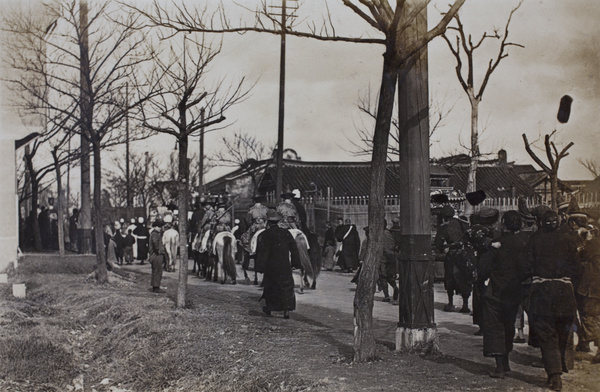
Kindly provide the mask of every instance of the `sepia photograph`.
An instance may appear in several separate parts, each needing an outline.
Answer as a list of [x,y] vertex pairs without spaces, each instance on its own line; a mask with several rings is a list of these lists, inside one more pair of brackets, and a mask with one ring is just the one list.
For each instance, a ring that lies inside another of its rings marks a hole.
[[600,121],[600,3],[579,0],[0,0],[0,326],[0,392],[139,392],[546,391],[598,391],[600,377],[600,133],[595,128]]

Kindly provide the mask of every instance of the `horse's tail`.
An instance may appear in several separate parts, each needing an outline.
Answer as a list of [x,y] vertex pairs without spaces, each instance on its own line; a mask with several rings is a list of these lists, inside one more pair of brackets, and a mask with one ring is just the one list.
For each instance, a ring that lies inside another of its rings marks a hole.
[[313,268],[314,275],[314,279],[317,278],[322,268],[322,257],[320,249],[321,248],[318,242],[318,237],[314,233],[310,232],[305,234],[308,241],[310,247],[309,251],[311,263]]
[[237,271],[234,256],[233,258],[232,241],[232,236],[224,236],[223,241],[223,268],[225,273],[233,279],[237,278]]
[[299,235],[295,238],[298,249],[302,268],[306,274],[308,276],[312,279],[314,279],[315,275],[311,261],[309,253],[308,244],[305,236]]

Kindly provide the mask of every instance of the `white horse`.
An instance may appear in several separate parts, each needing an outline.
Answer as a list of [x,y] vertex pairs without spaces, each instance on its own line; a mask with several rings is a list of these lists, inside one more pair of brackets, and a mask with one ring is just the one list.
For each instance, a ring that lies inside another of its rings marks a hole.
[[213,240],[212,247],[213,245],[213,252],[217,257],[217,276],[220,283],[224,284],[227,277],[231,277],[231,283],[236,284],[237,271],[236,269],[235,256],[238,248],[234,246],[236,239],[232,232],[227,231],[223,231],[216,234]]
[[179,232],[172,227],[164,231],[162,238],[163,244],[165,246],[166,256],[166,270],[171,271],[175,269],[175,262],[177,257],[177,253],[179,245]]

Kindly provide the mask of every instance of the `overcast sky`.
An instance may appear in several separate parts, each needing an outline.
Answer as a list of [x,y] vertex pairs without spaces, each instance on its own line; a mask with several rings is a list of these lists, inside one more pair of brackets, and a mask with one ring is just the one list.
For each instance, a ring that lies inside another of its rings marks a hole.
[[[495,154],[501,147],[507,150],[509,160],[519,163],[534,163],[525,152],[521,134],[526,133],[531,142],[556,129],[558,133],[556,140],[559,150],[572,140],[575,144],[561,164],[560,177],[566,179],[586,179],[591,177],[577,159],[596,159],[600,135],[597,131],[600,109],[599,85],[600,53],[600,2],[592,0],[525,0],[514,16],[510,28],[509,41],[525,46],[508,48],[508,55],[491,77],[480,106],[481,152]],[[360,113],[357,107],[359,99],[369,94],[374,98],[380,85],[383,47],[379,45],[340,43],[326,43],[289,36],[287,44],[287,71],[285,121],[285,148],[294,148],[303,161],[348,161],[369,159],[355,156],[351,140],[357,138],[357,128],[374,127]],[[270,34],[225,35],[222,51],[213,64],[211,74],[215,79],[224,77],[234,82],[243,77],[256,84],[249,99],[224,114],[232,125],[223,134],[243,132],[259,136],[264,143],[274,145],[277,138],[279,77],[279,38]],[[455,61],[442,38],[437,38],[429,45],[430,101],[435,102],[431,111],[452,109],[432,138],[431,157],[438,157],[466,151],[470,130],[470,111],[467,98],[455,75]],[[466,29],[476,41],[485,31],[503,30],[511,9],[518,4],[518,0],[467,0],[460,13]],[[300,12],[318,22],[325,13],[325,3],[330,8],[338,34],[381,36],[338,0],[302,0]],[[498,42],[489,39],[486,47],[475,53],[477,87],[489,60],[497,54]],[[153,150],[168,153],[175,143],[166,135],[133,146],[139,151]],[[565,93],[574,98],[572,112],[568,124],[557,123],[556,116],[560,99]],[[430,27],[439,20],[439,11],[447,9],[449,0],[435,0],[429,11]],[[208,154],[220,148],[220,133],[207,134],[206,148]],[[243,0],[243,4],[252,9],[260,0]],[[205,179],[212,179],[224,171],[212,170]]]
[[[559,174],[565,179],[585,179],[591,176],[576,160],[596,158],[600,135],[597,131],[600,108],[599,86],[600,40],[598,25],[600,18],[600,2],[589,0],[525,0],[511,21],[509,41],[525,46],[508,48],[508,55],[492,76],[484,94],[480,109],[481,151],[495,154],[501,147],[507,150],[509,160],[521,163],[534,163],[525,152],[521,134],[526,133],[531,142],[556,129],[558,133],[556,140],[559,150],[572,140],[575,144],[570,150],[570,155],[562,161]],[[370,93],[375,97],[380,81],[383,47],[375,45],[318,42],[289,36],[287,44],[285,131],[285,148],[294,148],[305,161],[366,160],[351,154],[354,149],[349,139],[356,138],[356,127],[373,126],[362,118],[357,108],[358,98]],[[214,66],[215,72],[232,78],[243,76],[258,81],[249,99],[226,114],[228,120],[236,122],[226,132],[240,131],[258,135],[267,143],[275,143],[278,123],[279,39],[268,35],[247,34],[228,36]],[[455,62],[443,40],[439,37],[429,47],[430,99],[445,110],[452,108],[442,127],[434,134],[431,154],[434,158],[466,150],[461,146],[467,145],[470,131],[470,111],[467,97],[459,84],[454,71]],[[484,31],[503,30],[510,11],[518,2],[514,0],[467,0],[461,11],[461,18],[468,32],[477,40]],[[338,31],[346,33],[380,35],[338,0],[328,0]],[[489,60],[497,54],[498,41],[489,40],[487,46],[476,53],[476,78],[482,76]],[[565,93],[574,98],[569,123],[561,124],[555,119],[560,99]],[[302,7],[313,15],[324,14],[323,1],[305,0]],[[207,149],[218,148],[218,134],[207,135]],[[439,19],[439,11],[430,5],[429,14],[430,27]],[[446,9],[447,1],[438,1],[439,9]]]

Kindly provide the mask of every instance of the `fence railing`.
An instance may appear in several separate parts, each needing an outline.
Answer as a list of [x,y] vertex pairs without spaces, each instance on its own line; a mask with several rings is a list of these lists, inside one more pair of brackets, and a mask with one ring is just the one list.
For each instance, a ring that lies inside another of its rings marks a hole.
[[600,206],[600,193],[596,192],[587,192],[585,193],[578,193],[574,195],[577,201],[580,208],[583,209],[589,209],[596,208]]

